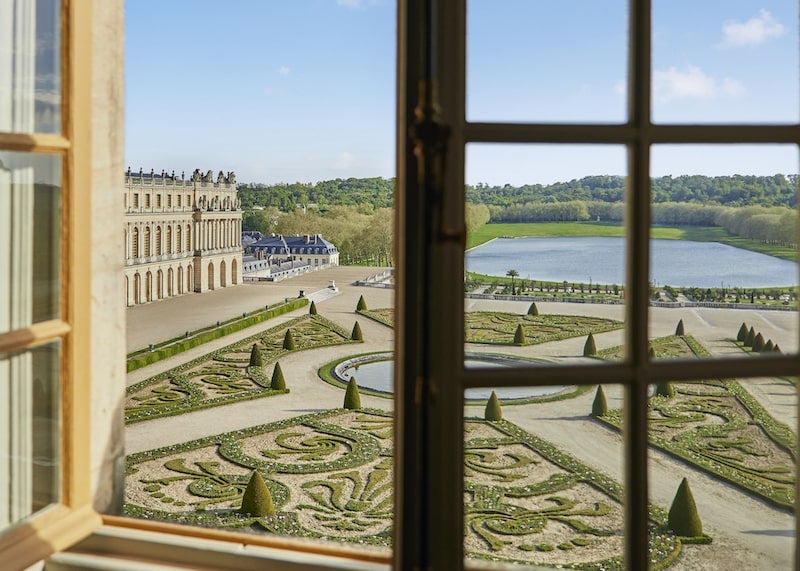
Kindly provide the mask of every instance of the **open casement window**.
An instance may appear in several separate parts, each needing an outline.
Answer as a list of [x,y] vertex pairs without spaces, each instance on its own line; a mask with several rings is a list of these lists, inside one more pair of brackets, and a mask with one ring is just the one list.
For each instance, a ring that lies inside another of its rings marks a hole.
[[81,539],[100,523],[100,517],[92,510],[89,471],[89,298],[90,264],[80,262],[79,253],[90,251],[89,191],[91,187],[90,126],[91,3],[50,0],[0,0],[0,551],[4,568],[21,569]]
[[[618,383],[624,387],[624,561],[626,569],[648,568],[648,437],[647,414],[648,388],[651,383],[712,378],[799,375],[800,361],[795,353],[762,360],[721,358],[710,361],[653,361],[648,358],[650,236],[650,156],[654,145],[761,143],[799,145],[800,127],[796,124],[655,124],[651,118],[651,2],[647,0],[627,2],[628,115],[622,123],[575,123],[469,122],[465,113],[467,0],[407,0],[398,14],[401,43],[398,134],[399,157],[397,195],[399,277],[397,281],[396,414],[397,488],[395,554],[398,569],[459,569],[464,567],[464,389],[479,387],[516,387]],[[464,368],[465,147],[470,143],[597,144],[624,146],[627,150],[625,343],[626,357],[615,364],[573,365],[482,370]]]

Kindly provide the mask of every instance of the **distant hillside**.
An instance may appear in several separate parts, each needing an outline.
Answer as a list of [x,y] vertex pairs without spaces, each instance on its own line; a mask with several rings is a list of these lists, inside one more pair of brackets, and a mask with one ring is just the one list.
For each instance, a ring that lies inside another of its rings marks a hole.
[[[711,177],[692,175],[659,177],[652,180],[652,194],[654,203],[668,203],[672,202],[730,206],[786,206],[792,208],[796,206],[798,176],[777,174],[772,176],[758,176],[740,175]],[[273,206],[283,211],[290,211],[298,204],[316,204],[322,209],[335,205],[369,205],[376,209],[393,206],[394,179],[376,177],[339,179],[315,183],[284,183],[268,185],[257,183],[240,184],[239,191],[244,209],[250,209],[254,206]],[[467,202],[504,208],[534,203],[557,203],[574,201],[615,203],[624,200],[624,177],[606,175],[588,177],[546,185],[494,186],[483,184],[465,186]]]

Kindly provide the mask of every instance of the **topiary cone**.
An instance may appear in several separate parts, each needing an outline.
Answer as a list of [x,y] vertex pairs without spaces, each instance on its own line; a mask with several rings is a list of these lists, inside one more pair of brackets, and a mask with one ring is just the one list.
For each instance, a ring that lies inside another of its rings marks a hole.
[[487,402],[485,409],[485,420],[490,421],[497,421],[502,420],[502,412],[498,397],[494,391],[492,391],[491,395]]
[[529,307],[527,313],[527,315],[535,316],[539,316],[539,312],[535,302],[532,302]]
[[603,390],[602,385],[598,385],[596,393],[592,406],[592,411],[591,415],[594,417],[599,417],[603,416],[608,412],[607,403],[605,395]]
[[249,362],[249,366],[256,366],[260,367],[263,366],[263,359],[260,351],[258,348],[256,343],[252,344],[251,352]]
[[351,410],[357,410],[361,408],[360,394],[355,377],[351,377],[347,386],[343,404],[343,408]]
[[584,356],[592,356],[596,355],[597,351],[595,340],[591,332],[588,336],[584,346],[583,353]]
[[242,502],[239,511],[240,513],[258,517],[264,517],[272,515],[276,512],[271,494],[260,474],[256,471],[253,471],[242,498]]
[[273,372],[271,380],[271,389],[276,390],[285,390],[286,388],[285,379],[279,362],[276,362]]
[[288,350],[295,350],[295,341],[294,341],[291,329],[287,329],[284,336],[283,345],[283,349]]
[[770,338],[765,344],[762,350],[762,352],[774,352],[774,348],[775,346],[772,340]]
[[675,333],[676,336],[684,336],[685,334],[684,324],[682,319],[680,319],[677,325]]
[[356,321],[352,330],[351,336],[351,340],[358,341],[363,341],[363,335],[359,324],[358,321]]
[[782,352],[778,344],[775,344],[773,351],[777,353],[781,353]]
[[363,296],[364,295],[361,295],[357,303],[356,311],[360,311],[367,310],[367,305]]
[[761,333],[758,333],[755,337],[752,346],[752,352],[761,352],[764,348],[765,341]]
[[744,342],[744,346],[748,347],[752,347],[756,334],[754,328],[751,326],[746,337]]
[[655,392],[656,396],[668,397],[673,397],[675,394],[675,390],[671,383],[667,382],[657,383]]
[[687,479],[684,477],[677,491],[668,514],[668,526],[678,537],[697,537],[703,535],[702,524]]
[[514,339],[514,344],[518,345],[522,345],[526,344],[526,338],[524,330],[522,324],[518,324],[515,332]]
[[744,342],[746,338],[748,333],[748,329],[746,325],[747,324],[743,322],[737,334],[737,341],[740,342]]
[[312,315],[316,315],[318,314],[316,306],[314,301],[312,301],[309,308],[309,314]]
[[653,347],[649,347],[648,354],[650,359],[655,359],[656,357],[656,353]]

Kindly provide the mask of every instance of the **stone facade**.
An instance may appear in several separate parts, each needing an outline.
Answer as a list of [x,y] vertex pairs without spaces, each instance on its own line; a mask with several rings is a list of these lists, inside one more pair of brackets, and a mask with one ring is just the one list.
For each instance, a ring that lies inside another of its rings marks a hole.
[[126,304],[130,306],[194,292],[199,293],[241,283],[242,253],[241,233],[242,211],[237,197],[235,176],[232,172],[225,174],[221,170],[215,178],[211,170],[204,175],[197,169],[189,179],[167,174],[132,172],[129,168],[125,175],[124,195],[125,219],[125,278]]

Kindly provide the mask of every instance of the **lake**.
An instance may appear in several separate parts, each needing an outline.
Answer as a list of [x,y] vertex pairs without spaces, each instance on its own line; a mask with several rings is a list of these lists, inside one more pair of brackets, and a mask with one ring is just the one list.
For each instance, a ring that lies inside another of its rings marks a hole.
[[[507,271],[512,268],[518,271],[520,278],[547,281],[561,281],[589,283],[624,284],[624,239],[613,237],[529,237],[525,238],[500,238],[470,250],[466,255],[466,266],[468,271],[505,277]],[[762,287],[787,286],[799,283],[797,263],[715,242],[652,239],[651,244],[651,262],[650,280],[658,285],[708,287]]]

